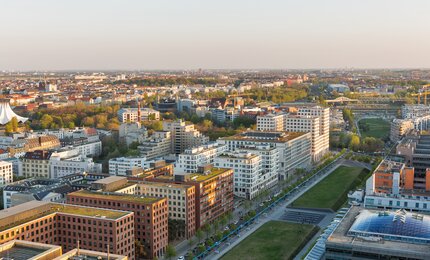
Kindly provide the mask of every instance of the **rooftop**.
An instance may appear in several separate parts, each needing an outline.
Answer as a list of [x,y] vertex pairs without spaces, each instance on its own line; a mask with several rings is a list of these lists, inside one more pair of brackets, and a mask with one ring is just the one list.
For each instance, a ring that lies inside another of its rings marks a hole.
[[[343,247],[352,249],[363,250],[370,253],[383,254],[396,252],[396,255],[421,259],[430,259],[430,253],[428,249],[428,244],[424,244],[417,241],[423,239],[419,236],[426,236],[429,234],[428,227],[422,230],[412,227],[415,233],[411,233],[408,227],[414,225],[412,214],[406,217],[405,224],[399,219],[393,222],[395,212],[390,211],[386,213],[376,210],[368,210],[361,207],[353,206],[344,217],[327,241],[327,246]],[[422,226],[428,226],[428,215],[424,215]],[[404,224],[402,229],[397,227]],[[355,224],[356,218],[358,222]]]
[[163,198],[153,197],[144,196],[140,195],[133,195],[120,193],[106,192],[94,192],[85,190],[81,190],[68,194],[71,196],[78,196],[90,198],[102,199],[117,200],[133,202],[148,203],[153,203],[158,201],[163,200]]
[[0,259],[26,260],[31,259],[46,259],[47,255],[51,252],[56,251],[61,252],[60,246],[32,242],[17,240],[13,240],[0,245]]
[[266,142],[281,143],[289,141],[309,133],[303,132],[276,132],[254,131],[249,131],[247,132],[241,133],[233,136],[220,138],[223,140],[248,140],[256,142]]
[[202,182],[200,181],[205,181],[212,178],[224,173],[228,171],[232,171],[232,169],[222,168],[212,168],[208,174],[194,173],[196,174],[190,174],[190,179],[193,181]]
[[94,183],[99,184],[110,184],[110,183],[126,179],[126,177],[115,176],[112,176],[105,178],[95,181]]

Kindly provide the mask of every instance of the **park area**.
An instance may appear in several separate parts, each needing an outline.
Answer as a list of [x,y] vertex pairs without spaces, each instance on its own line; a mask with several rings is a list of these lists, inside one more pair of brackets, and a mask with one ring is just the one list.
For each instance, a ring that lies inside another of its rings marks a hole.
[[299,224],[277,221],[269,221],[263,225],[226,254],[220,259],[225,260],[230,260],[245,259],[249,260],[256,259],[291,259],[300,251],[310,238],[314,236],[318,230],[317,226],[303,224]]
[[334,211],[338,210],[345,202],[347,198],[347,193],[358,185],[363,182],[368,172],[366,169],[359,167],[353,167],[341,166],[305,193],[291,204],[292,207],[303,208],[307,208],[330,209]]
[[371,137],[383,139],[387,139],[389,137],[390,129],[390,123],[387,121],[381,118],[366,118],[359,121],[358,124],[360,131],[361,135],[363,138],[367,137]]

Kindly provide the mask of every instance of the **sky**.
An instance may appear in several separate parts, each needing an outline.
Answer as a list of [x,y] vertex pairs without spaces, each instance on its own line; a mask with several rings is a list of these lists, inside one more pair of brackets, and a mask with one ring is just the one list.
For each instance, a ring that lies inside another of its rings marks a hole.
[[106,70],[199,69],[290,69],[351,68],[430,68],[430,0],[220,0],[85,0],[19,0],[0,0],[0,70]]

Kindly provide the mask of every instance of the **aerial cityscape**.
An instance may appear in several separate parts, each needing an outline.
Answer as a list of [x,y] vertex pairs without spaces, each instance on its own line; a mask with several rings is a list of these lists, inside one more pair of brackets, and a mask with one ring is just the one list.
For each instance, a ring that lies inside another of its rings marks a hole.
[[430,66],[430,24],[427,18],[430,1],[274,1],[140,1],[42,1],[0,1],[0,22],[7,27],[1,30],[0,57],[0,260],[91,260],[190,259],[252,260],[295,259],[430,259]]

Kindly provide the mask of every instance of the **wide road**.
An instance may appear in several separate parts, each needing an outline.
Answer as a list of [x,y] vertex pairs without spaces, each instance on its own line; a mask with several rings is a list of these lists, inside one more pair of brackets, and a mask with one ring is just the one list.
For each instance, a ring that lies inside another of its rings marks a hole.
[[253,224],[242,230],[239,234],[228,241],[223,243],[215,250],[210,254],[205,257],[205,259],[218,259],[225,254],[234,247],[255,231],[265,223],[272,220],[279,220],[281,216],[285,213],[285,208],[302,195],[314,186],[340,166],[344,164],[348,165],[345,160],[341,158],[329,168],[326,168],[313,178],[306,183],[302,189],[291,194],[289,198],[285,202],[278,204],[278,206],[270,211],[267,215],[262,217]]

